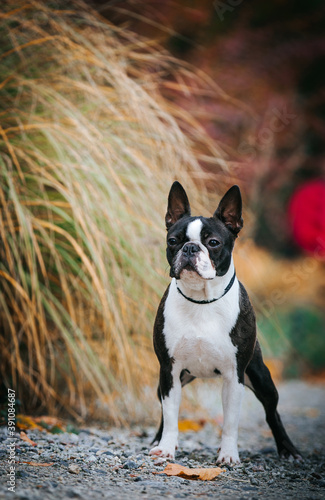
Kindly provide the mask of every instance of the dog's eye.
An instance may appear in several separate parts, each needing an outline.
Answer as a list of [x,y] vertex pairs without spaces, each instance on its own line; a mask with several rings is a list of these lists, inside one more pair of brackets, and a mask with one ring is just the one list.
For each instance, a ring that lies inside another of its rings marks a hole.
[[220,242],[219,241],[215,239],[210,239],[208,243],[210,247],[216,247],[220,245]]
[[168,239],[168,244],[171,246],[173,246],[177,244],[177,242],[176,238],[172,238],[174,237]]

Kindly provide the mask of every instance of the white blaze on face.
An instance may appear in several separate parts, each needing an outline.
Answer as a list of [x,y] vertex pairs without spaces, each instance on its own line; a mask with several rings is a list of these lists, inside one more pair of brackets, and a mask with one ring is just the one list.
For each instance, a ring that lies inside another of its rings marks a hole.
[[188,225],[186,235],[190,241],[196,244],[200,247],[200,252],[198,252],[196,259],[195,266],[198,273],[203,279],[212,279],[216,276],[216,272],[213,264],[211,261],[208,250],[201,242],[201,233],[203,225],[201,219],[196,219]]
[[202,227],[203,225],[201,219],[197,219],[193,221],[188,225],[186,234],[190,241],[196,242],[200,242],[201,244],[201,235]]

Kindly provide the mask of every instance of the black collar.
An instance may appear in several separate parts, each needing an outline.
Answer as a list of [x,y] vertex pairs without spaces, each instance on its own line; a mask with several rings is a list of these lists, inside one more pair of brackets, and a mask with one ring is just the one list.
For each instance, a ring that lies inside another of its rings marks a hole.
[[193,303],[198,304],[209,304],[214,302],[220,299],[227,294],[227,293],[231,288],[235,280],[236,275],[236,271],[234,271],[234,273],[229,283],[225,289],[223,293],[220,297],[209,300],[203,300],[199,301],[194,299],[187,296],[180,290],[178,286],[177,285],[177,290],[184,298]]

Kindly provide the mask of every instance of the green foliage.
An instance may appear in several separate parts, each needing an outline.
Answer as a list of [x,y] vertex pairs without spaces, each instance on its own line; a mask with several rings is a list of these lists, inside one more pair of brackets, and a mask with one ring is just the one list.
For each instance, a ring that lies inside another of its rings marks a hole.
[[284,362],[284,375],[291,377],[300,376],[306,373],[313,371],[321,370],[325,368],[325,341],[323,333],[325,326],[325,319],[321,311],[315,308],[301,307],[288,310],[278,310],[268,321],[264,320],[261,327],[262,343],[265,356],[270,357],[282,358]]

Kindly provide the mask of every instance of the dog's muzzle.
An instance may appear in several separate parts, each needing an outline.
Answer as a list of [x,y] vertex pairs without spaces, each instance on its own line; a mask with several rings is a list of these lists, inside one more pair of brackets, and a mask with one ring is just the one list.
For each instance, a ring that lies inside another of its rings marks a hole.
[[195,273],[200,277],[204,279],[212,279],[216,276],[216,272],[214,266],[209,257],[208,251],[201,243],[194,241],[188,241],[183,246],[178,252],[173,263],[170,273],[171,276],[180,279],[181,272],[184,270]]
[[185,268],[194,272],[198,272],[196,266],[198,255],[201,250],[199,245],[193,242],[187,242],[178,253],[176,259],[174,263],[172,275],[178,279],[180,278],[180,274]]

